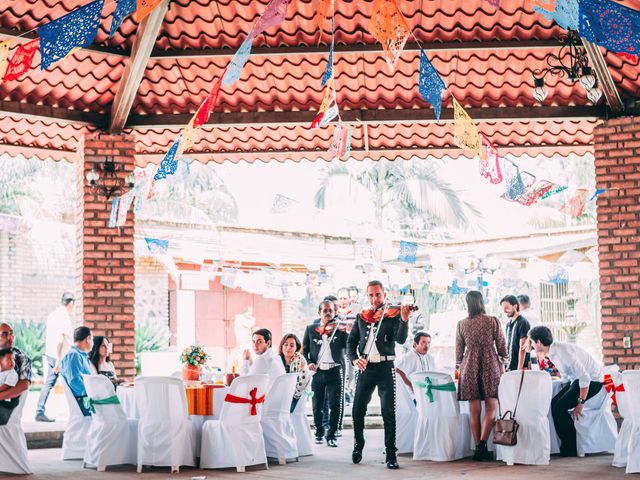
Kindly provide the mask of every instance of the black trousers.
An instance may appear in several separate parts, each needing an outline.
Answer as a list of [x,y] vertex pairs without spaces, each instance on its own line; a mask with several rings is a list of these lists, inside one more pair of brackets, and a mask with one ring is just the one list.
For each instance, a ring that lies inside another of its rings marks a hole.
[[13,411],[17,406],[19,402],[19,396],[14,398],[0,401],[0,426],[7,424]]
[[[343,430],[344,412],[346,389],[346,376],[343,371],[342,377],[343,381],[342,392],[344,393],[341,395],[340,416],[338,423],[338,430]],[[323,419],[323,425],[326,431],[329,429],[330,421],[330,400],[329,396],[325,394],[325,398],[322,411]],[[345,360],[348,362],[349,360]]]
[[384,425],[385,446],[387,457],[395,455],[396,450],[395,383],[395,373],[393,360],[377,363],[369,363],[363,372],[357,372],[355,394],[352,409],[352,414],[355,444],[361,448],[364,447],[364,423],[368,405],[372,397],[373,391],[377,386],[381,404],[381,409]]
[[327,439],[334,439],[341,415],[341,399],[343,396],[343,376],[342,367],[338,366],[328,370],[322,370],[318,369],[314,374],[311,386],[313,393],[312,403],[314,420],[316,431],[316,437],[322,437],[325,433],[325,427],[323,424],[323,408],[326,398],[328,403],[329,413],[329,425],[327,435]]
[[[579,392],[579,381],[575,380],[564,388],[553,397],[551,404],[551,411],[556,431],[560,439],[561,443],[560,447],[561,455],[568,456],[577,456],[576,439],[576,431],[573,420],[568,410],[573,408],[578,404]],[[594,396],[601,390],[603,383],[591,381],[586,399],[588,399]]]

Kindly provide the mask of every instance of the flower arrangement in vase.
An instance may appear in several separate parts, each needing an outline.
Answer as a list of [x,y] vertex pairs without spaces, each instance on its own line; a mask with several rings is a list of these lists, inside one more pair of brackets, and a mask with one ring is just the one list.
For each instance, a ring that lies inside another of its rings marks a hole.
[[182,376],[184,381],[195,381],[199,380],[202,367],[210,357],[205,351],[202,346],[192,345],[185,348],[181,354],[180,359],[184,366],[183,367]]

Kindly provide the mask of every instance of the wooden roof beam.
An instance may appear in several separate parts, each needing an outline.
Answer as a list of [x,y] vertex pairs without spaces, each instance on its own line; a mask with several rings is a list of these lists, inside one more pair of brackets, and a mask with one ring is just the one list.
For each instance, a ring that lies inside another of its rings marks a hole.
[[21,118],[51,122],[70,123],[78,125],[82,125],[98,127],[102,127],[106,125],[107,115],[91,112],[87,112],[64,108],[36,105],[20,102],[0,100],[0,115],[4,115],[16,118]]
[[582,38],[582,42],[593,67],[595,73],[606,99],[607,103],[613,112],[617,113],[624,110],[624,106],[601,50],[600,47],[587,40]]
[[125,69],[121,79],[112,105],[108,131],[112,133],[119,133],[125,125],[142,79],[154,45],[168,8],[169,0],[162,0],[160,4],[146,17],[141,22],[136,33],[131,56],[126,60]]

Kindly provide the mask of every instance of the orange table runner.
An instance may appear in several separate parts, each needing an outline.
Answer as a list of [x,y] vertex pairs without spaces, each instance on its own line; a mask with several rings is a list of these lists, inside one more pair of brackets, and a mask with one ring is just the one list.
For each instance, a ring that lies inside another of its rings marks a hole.
[[185,389],[189,415],[193,415],[212,416],[214,409],[214,388],[224,388],[224,385],[204,385],[194,386],[186,385]]

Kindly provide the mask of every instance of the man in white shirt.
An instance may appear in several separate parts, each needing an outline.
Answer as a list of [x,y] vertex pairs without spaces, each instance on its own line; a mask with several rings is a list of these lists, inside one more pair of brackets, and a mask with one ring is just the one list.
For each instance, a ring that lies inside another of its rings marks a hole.
[[48,366],[46,379],[43,385],[36,410],[35,420],[43,422],[53,422],[54,420],[46,416],[45,412],[45,408],[48,397],[51,390],[54,386],[60,373],[61,361],[73,342],[72,337],[73,331],[71,319],[70,315],[73,311],[75,304],[75,298],[73,294],[69,292],[65,292],[62,296],[61,301],[61,305],[48,316],[46,323],[46,333],[45,354],[42,361]]
[[[603,386],[604,378],[603,366],[585,350],[574,344],[559,342],[554,342],[550,329],[544,326],[537,326],[530,330],[529,337],[537,354],[547,356],[559,371],[562,377],[569,382],[552,400],[551,409],[556,431],[561,441],[560,456],[577,456],[576,441],[576,432],[573,419],[577,420],[581,417],[585,402],[590,398],[598,394]],[[570,408],[574,411],[569,414]]]
[[272,333],[267,329],[263,328],[255,331],[252,336],[252,341],[255,358],[252,359],[249,350],[244,351],[244,360],[241,373],[244,375],[267,374],[269,377],[267,392],[277,377],[286,373],[281,357],[271,348],[272,344]]
[[431,335],[425,332],[421,331],[414,334],[413,345],[413,349],[404,354],[396,364],[396,371],[407,386],[411,393],[413,393],[413,389],[410,377],[413,373],[424,371],[432,371],[437,370],[436,362],[432,355],[428,353],[431,342]]

